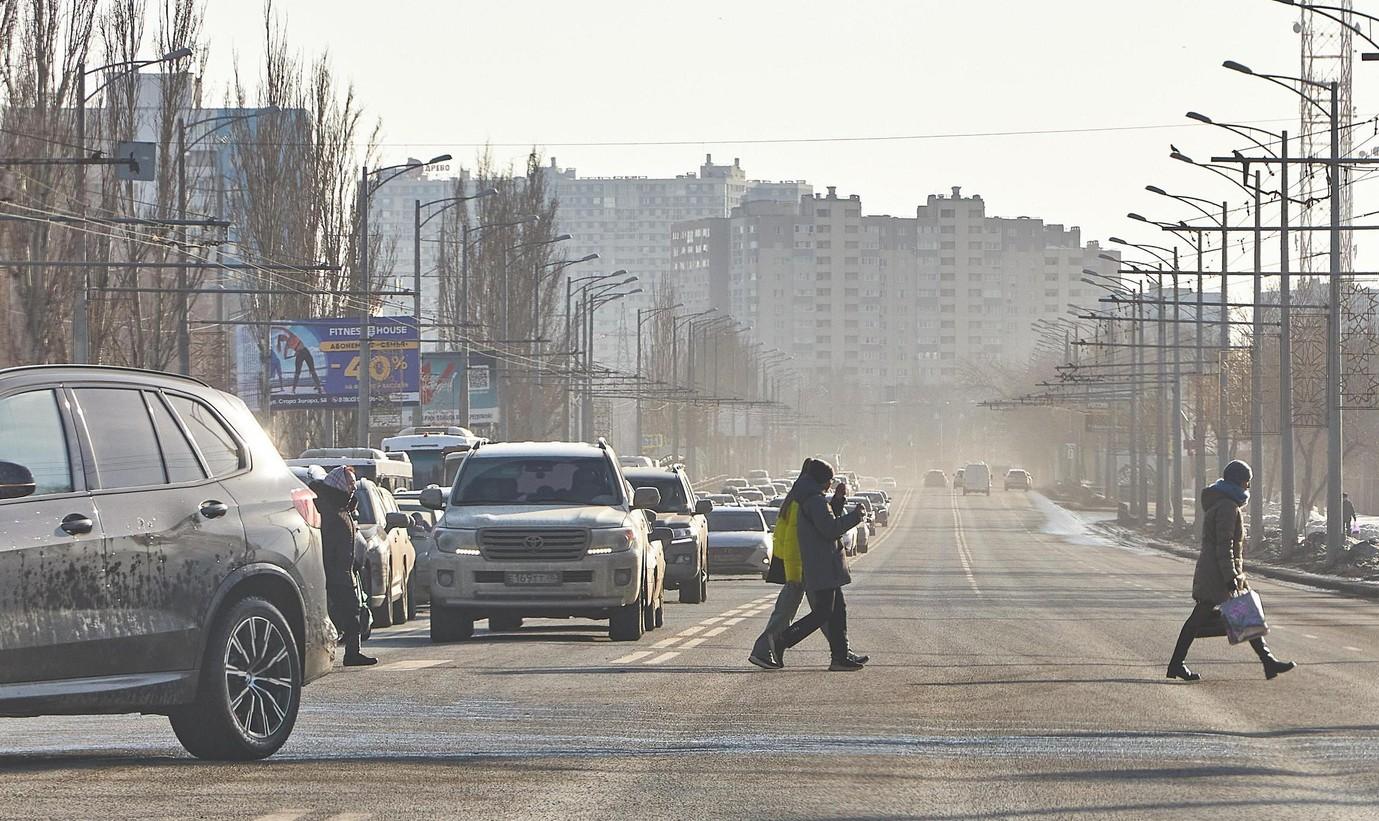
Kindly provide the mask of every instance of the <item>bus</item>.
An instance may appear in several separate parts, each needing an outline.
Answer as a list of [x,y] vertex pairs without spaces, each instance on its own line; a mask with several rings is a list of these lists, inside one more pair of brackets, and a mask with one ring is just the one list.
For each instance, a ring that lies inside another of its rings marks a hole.
[[447,471],[447,457],[456,454],[465,454],[475,445],[488,441],[465,428],[456,426],[419,426],[403,428],[397,435],[382,439],[382,450],[389,455],[404,454],[410,459],[414,486],[418,488],[448,484],[447,477],[453,480],[453,471]]
[[405,459],[396,459],[381,451],[370,448],[351,447],[347,448],[310,448],[302,452],[298,458],[286,460],[288,466],[301,467],[319,466],[328,471],[336,467],[348,465],[353,467],[357,478],[367,479],[391,492],[410,489],[414,482],[413,466]]

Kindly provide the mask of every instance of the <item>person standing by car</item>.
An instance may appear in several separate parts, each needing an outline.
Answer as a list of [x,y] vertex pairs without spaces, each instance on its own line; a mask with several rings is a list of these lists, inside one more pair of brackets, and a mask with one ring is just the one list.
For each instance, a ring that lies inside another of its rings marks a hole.
[[843,534],[861,523],[864,513],[860,505],[841,517],[835,517],[824,494],[834,478],[833,467],[823,460],[814,460],[798,482],[797,527],[805,591],[811,607],[810,613],[784,630],[781,636],[770,639],[771,651],[779,665],[783,667],[783,652],[825,625],[831,656],[830,671],[853,671],[862,669],[862,664],[848,656],[846,609],[842,588],[851,582],[838,541]]
[[346,465],[334,469],[322,479],[312,482],[310,487],[316,494],[316,506],[322,517],[321,528],[329,615],[336,628],[344,635],[346,646],[344,666],[368,666],[377,663],[377,659],[362,654],[360,647],[361,640],[360,603],[355,587],[354,573],[357,569],[355,557],[355,524],[352,513],[356,505],[355,491],[357,486],[353,467]]
[[[1183,626],[1165,676],[1192,682],[1202,677],[1188,668],[1184,661],[1196,636],[1223,635],[1218,607],[1234,595],[1248,590],[1243,563],[1244,539],[1243,518],[1241,511],[1248,501],[1252,473],[1249,465],[1239,460],[1227,464],[1222,478],[1202,491],[1203,529],[1201,550],[1194,574],[1192,595],[1197,604]],[[1285,662],[1275,658],[1260,636],[1249,641],[1262,663],[1266,678],[1270,679],[1295,668],[1296,662]]]

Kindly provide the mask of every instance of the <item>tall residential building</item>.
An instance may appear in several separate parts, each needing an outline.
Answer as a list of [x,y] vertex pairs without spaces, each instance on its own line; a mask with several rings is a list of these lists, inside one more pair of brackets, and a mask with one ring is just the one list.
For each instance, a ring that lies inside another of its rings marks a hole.
[[[560,168],[553,157],[545,179],[550,194],[559,200],[558,220],[560,231],[572,234],[573,239],[561,247],[565,255],[574,259],[594,252],[601,255],[596,267],[585,270],[607,272],[623,269],[636,276],[643,293],[607,305],[597,313],[595,351],[599,359],[614,365],[630,364],[624,358],[636,347],[631,335],[637,309],[651,306],[658,286],[673,279],[671,227],[685,221],[711,217],[725,218],[744,201],[780,199],[793,203],[813,189],[804,181],[768,182],[749,180],[736,157],[731,165],[714,164],[710,154],[698,170],[668,178],[630,177],[580,177],[574,168]],[[693,304],[708,301],[707,282],[677,282],[677,300]]]

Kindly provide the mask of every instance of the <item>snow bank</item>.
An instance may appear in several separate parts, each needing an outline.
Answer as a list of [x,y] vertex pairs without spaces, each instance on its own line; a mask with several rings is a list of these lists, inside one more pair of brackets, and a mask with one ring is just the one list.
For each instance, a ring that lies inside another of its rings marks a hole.
[[1092,531],[1090,527],[1090,521],[1101,521],[1114,520],[1114,514],[1106,513],[1090,514],[1097,518],[1089,519],[1061,507],[1038,492],[1030,492],[1029,496],[1034,508],[1045,515],[1045,523],[1039,531],[1046,534],[1057,536],[1070,543],[1117,547],[1123,547],[1107,537]]

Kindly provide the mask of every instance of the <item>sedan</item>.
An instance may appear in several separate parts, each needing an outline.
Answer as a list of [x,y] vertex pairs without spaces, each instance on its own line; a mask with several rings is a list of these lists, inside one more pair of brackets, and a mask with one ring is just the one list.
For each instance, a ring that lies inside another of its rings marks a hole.
[[948,484],[947,475],[941,470],[935,469],[927,472],[923,481],[923,486],[927,488],[939,487],[940,488],[947,488]]
[[709,515],[708,560],[710,571],[714,573],[758,573],[764,575],[770,565],[773,549],[772,536],[761,507],[716,507]]

